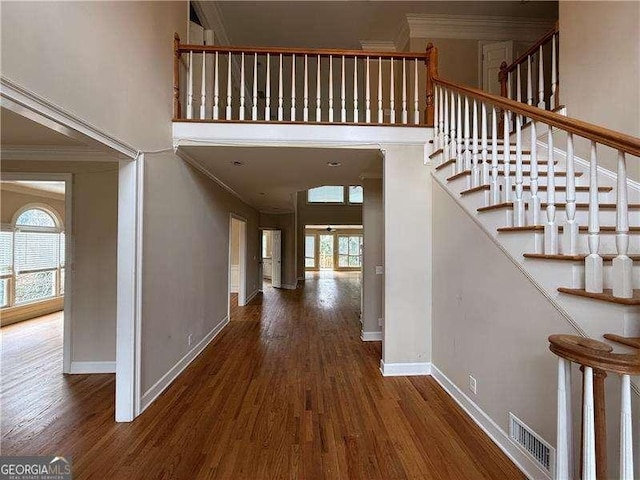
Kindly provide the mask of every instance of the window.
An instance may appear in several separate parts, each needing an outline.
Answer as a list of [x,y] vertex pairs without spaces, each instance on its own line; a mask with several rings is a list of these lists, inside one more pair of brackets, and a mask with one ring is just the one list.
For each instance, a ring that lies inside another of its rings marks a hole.
[[18,215],[13,226],[13,231],[0,231],[0,307],[4,307],[34,302],[62,295],[64,291],[63,279],[65,256],[65,236],[53,214],[41,207],[27,209]]
[[322,186],[308,190],[308,203],[344,203],[345,199],[344,188],[343,186]]
[[361,267],[361,257],[362,235],[338,235],[338,268],[357,268]]
[[361,186],[350,186],[348,187],[349,191],[349,203],[363,203],[363,187]]
[[316,268],[316,258],[315,254],[316,236],[314,235],[305,235],[305,268]]

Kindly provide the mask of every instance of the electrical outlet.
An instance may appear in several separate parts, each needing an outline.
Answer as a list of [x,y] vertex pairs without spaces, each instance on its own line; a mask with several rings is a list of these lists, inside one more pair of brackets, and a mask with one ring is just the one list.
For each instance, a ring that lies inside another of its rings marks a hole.
[[381,328],[383,325],[383,318],[378,318],[378,324]]
[[383,266],[375,266],[375,273],[378,275],[380,275],[384,273],[384,269]]
[[191,346],[193,342],[193,334],[189,334],[187,339],[188,343],[188,346]]
[[469,375],[469,387],[473,394],[477,394],[477,382],[475,378],[473,376]]

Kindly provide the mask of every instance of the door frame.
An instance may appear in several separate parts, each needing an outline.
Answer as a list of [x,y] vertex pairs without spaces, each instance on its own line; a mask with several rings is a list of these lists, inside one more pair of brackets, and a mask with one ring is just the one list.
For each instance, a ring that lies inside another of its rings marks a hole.
[[507,60],[508,65],[513,61],[514,49],[514,40],[478,40],[478,89],[484,90],[485,88],[483,80],[484,78],[484,68],[483,47],[489,44],[494,43],[504,43],[511,42],[511,58]]
[[229,217],[229,232],[228,236],[229,240],[228,257],[228,278],[227,287],[228,309],[228,318],[230,318],[231,308],[231,303],[230,299],[231,293],[231,262],[232,240],[232,226],[234,221],[240,222],[239,237],[239,257],[238,274],[239,278],[238,293],[238,306],[242,307],[246,305],[246,274],[247,230],[248,223],[246,218],[230,212]]

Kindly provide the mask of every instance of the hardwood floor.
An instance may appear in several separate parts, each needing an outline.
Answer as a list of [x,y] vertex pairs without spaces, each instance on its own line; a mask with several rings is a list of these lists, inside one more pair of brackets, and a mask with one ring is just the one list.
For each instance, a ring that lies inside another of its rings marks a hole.
[[[36,342],[21,324],[2,329],[2,454],[55,454],[72,456],[75,479],[352,479],[502,479],[525,478],[430,377],[382,377],[379,371],[380,343],[360,341],[358,276],[351,274],[329,275],[322,273],[308,276],[304,288],[293,291],[268,288],[245,308],[232,307],[232,322],[152,406],[131,424],[116,424],[113,420],[114,379],[112,375],[63,376],[53,358],[62,347],[53,341]],[[55,327],[41,325],[37,336],[45,336]],[[19,355],[21,341],[31,345]]]

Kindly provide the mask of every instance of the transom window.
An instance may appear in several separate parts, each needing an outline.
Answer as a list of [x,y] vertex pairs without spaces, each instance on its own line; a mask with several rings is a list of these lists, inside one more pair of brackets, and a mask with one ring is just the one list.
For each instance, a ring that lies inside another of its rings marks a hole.
[[328,185],[309,189],[307,192],[307,203],[319,203],[323,204],[332,203],[343,204],[347,203],[352,204],[361,204],[363,201],[363,191],[362,186],[352,186]]

